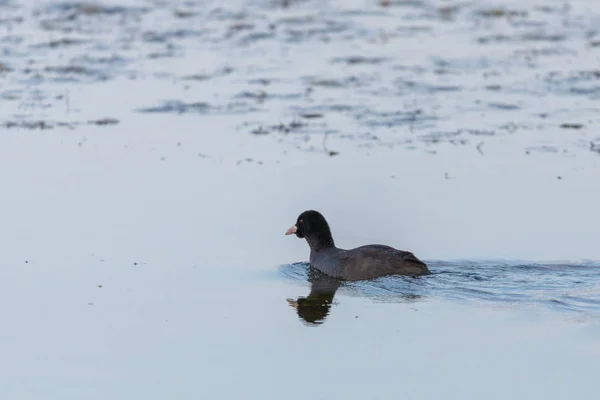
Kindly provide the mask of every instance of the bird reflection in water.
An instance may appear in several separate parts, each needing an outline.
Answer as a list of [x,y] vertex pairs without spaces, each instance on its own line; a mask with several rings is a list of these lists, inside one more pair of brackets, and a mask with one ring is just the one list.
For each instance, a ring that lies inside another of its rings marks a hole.
[[[308,281],[311,285],[311,289],[308,297],[299,297],[295,299],[288,298],[287,301],[289,305],[295,309],[300,319],[308,326],[318,326],[324,323],[330,312],[336,292],[342,286],[346,284],[345,281],[333,278],[309,266],[308,273]],[[371,285],[365,285],[366,293],[368,297],[373,297],[382,301],[403,302],[412,302],[417,301],[423,298],[421,294],[399,292],[393,288],[389,281],[378,282],[376,281],[368,281]],[[407,279],[419,279],[415,278],[402,277],[404,285],[408,284]],[[369,294],[373,289],[378,289],[379,295]],[[387,293],[385,296],[381,296],[380,289],[384,289]]]
[[296,309],[298,316],[302,319],[309,325],[319,325],[323,323],[330,311],[334,296],[340,286],[342,285],[343,281],[330,277],[309,266],[308,275],[308,280],[311,284],[311,291],[307,297],[300,297],[296,299],[287,299],[288,304],[292,307]]

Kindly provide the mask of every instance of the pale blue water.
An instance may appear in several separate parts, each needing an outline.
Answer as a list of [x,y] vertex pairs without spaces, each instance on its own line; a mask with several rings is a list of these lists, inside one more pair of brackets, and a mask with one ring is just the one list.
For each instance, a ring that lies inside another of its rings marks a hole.
[[[432,276],[415,279],[396,277],[344,284],[309,275],[306,263],[271,267],[306,258],[307,246],[282,235],[298,213],[308,207],[327,208],[340,243],[379,240],[394,246],[398,241],[423,258],[482,257],[545,259],[600,258],[597,252],[599,119],[600,2],[547,0],[487,2],[395,1],[331,0],[93,1],[0,0],[0,182],[3,190],[0,267],[0,398],[12,400],[314,399],[499,399],[589,400],[597,393],[600,264],[555,265],[509,262],[431,261]],[[299,323],[297,314],[320,325],[311,330]],[[588,324],[564,323],[563,315],[595,322]],[[496,312],[499,307],[526,312]]]
[[[584,318],[600,319],[600,263],[589,262],[577,264],[541,264],[485,262],[464,261],[442,261],[427,262],[433,274],[417,278],[398,276],[385,277],[369,281],[347,282],[337,282],[313,271],[307,263],[296,263],[280,267],[280,271],[285,278],[309,283],[313,290],[311,295],[319,299],[319,294],[333,294],[337,290],[342,294],[365,297],[377,302],[417,302],[438,299],[456,300],[473,303],[480,303],[521,308],[535,307]],[[317,306],[323,302],[316,300]]]

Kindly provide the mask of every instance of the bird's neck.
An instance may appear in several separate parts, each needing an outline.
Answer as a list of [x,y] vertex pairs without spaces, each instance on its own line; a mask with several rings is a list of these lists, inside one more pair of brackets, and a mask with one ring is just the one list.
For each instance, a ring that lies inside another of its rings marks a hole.
[[311,251],[316,252],[327,249],[335,247],[335,245],[331,233],[328,231],[323,232],[316,234],[310,234],[305,236],[306,240],[310,247]]

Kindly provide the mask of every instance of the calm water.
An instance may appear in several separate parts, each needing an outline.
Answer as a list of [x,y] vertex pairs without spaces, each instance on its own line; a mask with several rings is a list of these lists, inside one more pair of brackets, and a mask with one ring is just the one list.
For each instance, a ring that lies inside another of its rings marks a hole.
[[[35,0],[0,0],[0,184],[2,192],[0,235],[0,398],[13,400],[66,399],[374,399],[592,399],[597,391],[600,263],[485,262],[481,260],[600,260],[599,180],[600,2],[543,0],[490,2],[333,0],[129,1],[78,2]],[[345,284],[312,274],[305,263],[288,264],[308,257],[306,244],[282,235],[301,211],[308,208],[321,209],[330,221],[337,243],[349,248],[373,241],[402,247],[427,260],[469,259],[477,261],[429,262],[434,275],[417,279],[393,278]]]

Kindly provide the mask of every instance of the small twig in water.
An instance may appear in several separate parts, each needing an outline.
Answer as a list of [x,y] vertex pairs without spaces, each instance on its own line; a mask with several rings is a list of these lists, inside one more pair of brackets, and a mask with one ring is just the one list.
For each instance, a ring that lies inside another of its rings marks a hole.
[[482,151],[482,147],[484,144],[484,142],[480,142],[476,147],[477,151],[482,155],[484,155],[484,152]]
[[417,121],[417,116],[421,114],[422,112],[422,110],[421,109],[417,109],[411,113],[412,118],[410,119],[409,130],[412,133],[414,133],[414,126]]
[[324,133],[323,146],[324,152],[330,156],[332,156],[331,157],[336,155],[340,153],[336,151],[331,151],[327,149],[326,143],[328,135],[328,133],[326,132]]

